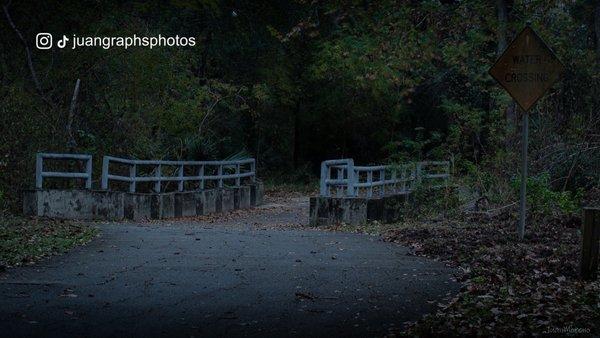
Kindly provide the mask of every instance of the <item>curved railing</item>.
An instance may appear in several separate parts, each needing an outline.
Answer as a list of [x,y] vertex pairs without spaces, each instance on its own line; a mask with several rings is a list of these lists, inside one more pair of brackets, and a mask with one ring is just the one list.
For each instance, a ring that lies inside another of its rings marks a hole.
[[413,190],[416,184],[421,183],[425,180],[441,180],[443,184],[431,186],[435,188],[446,185],[450,176],[449,169],[449,161],[425,161],[412,164],[365,166],[355,166],[353,159],[324,160],[321,165],[320,195],[324,197],[331,197],[331,190],[335,189],[335,195],[339,197],[357,197],[364,194],[366,197],[381,196],[393,194],[404,194]]
[[[153,192],[161,192],[163,182],[178,182],[177,191],[185,191],[185,182],[198,182],[198,187],[193,190],[205,189],[207,182],[215,182],[214,187],[223,188],[226,182],[231,182],[230,186],[239,187],[244,179],[250,180],[253,184],[256,180],[256,161],[252,158],[236,160],[212,161],[180,161],[158,160],[142,160],[126,159],[110,156],[104,156],[102,168],[101,189],[108,190],[110,181],[123,182],[129,183],[129,192],[137,192],[137,183],[148,182],[154,183]],[[85,189],[92,189],[92,155],[81,154],[37,153],[36,158],[36,180],[35,187],[42,190],[44,178],[82,179],[85,181]],[[85,172],[49,171],[44,168],[44,160],[75,161],[84,161]],[[129,166],[128,175],[122,175],[111,171],[111,163]],[[139,170],[139,166],[150,166],[152,175],[142,175]],[[168,176],[163,170],[163,166],[175,167],[175,176],[172,169]]]
[[[239,187],[243,178],[248,178],[254,183],[256,179],[256,163],[254,158],[236,160],[214,161],[180,161],[158,160],[138,160],[126,159],[109,156],[104,156],[103,161],[101,187],[104,190],[108,190],[110,181],[124,182],[129,183],[129,192],[136,192],[136,183],[147,182],[155,183],[153,191],[157,193],[161,191],[162,182],[178,182],[178,191],[185,191],[185,182],[196,181],[199,185],[199,189],[204,189],[207,182],[215,181],[218,188],[223,188],[225,180],[229,180],[234,182],[234,186]],[[129,175],[125,176],[110,173],[110,163],[123,164],[129,166]],[[153,167],[152,176],[142,176],[138,175],[138,166],[142,165]],[[177,167],[176,175],[163,176],[163,166],[170,166]],[[186,169],[190,170],[196,174],[189,175],[185,175]],[[213,173],[206,174],[208,167],[213,167]],[[246,171],[243,168],[247,166]]]

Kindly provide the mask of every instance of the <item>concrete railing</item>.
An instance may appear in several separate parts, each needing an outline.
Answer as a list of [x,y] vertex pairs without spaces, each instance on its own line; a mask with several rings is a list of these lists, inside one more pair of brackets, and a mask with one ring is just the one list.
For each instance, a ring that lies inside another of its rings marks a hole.
[[[335,191],[337,197],[357,197],[364,193],[369,199],[375,195],[379,196],[408,193],[413,190],[416,184],[423,184],[423,181],[442,180],[446,185],[450,176],[449,169],[449,161],[425,161],[412,164],[367,166],[355,166],[353,159],[324,160],[321,165],[320,196],[325,197],[330,197],[332,187]],[[432,185],[437,188],[444,185]]]
[[[216,213],[221,213],[258,206],[263,203],[264,185],[256,177],[256,163],[254,159],[249,159],[218,161],[164,161],[123,159],[109,156],[103,157],[103,163],[101,183],[102,190],[92,190],[92,155],[38,153],[37,157],[36,174],[36,190],[24,190],[23,203],[23,211],[25,215],[66,219],[107,220],[122,220],[165,219],[177,217],[191,217]],[[85,161],[86,173],[49,171],[44,169],[44,161],[49,159],[56,160],[76,160]],[[51,189],[42,186],[45,177],[85,179],[85,189]],[[135,185],[142,182],[149,182],[154,191],[142,191]],[[178,182],[175,190],[162,186],[163,182]],[[123,186],[108,186],[111,181],[128,183],[128,190]]]
[[[129,183],[129,192],[136,192],[136,184],[142,182],[149,182],[154,183],[154,192],[158,193],[161,192],[161,182],[178,182],[178,192],[183,192],[185,189],[185,182],[198,182],[200,190],[205,189],[206,182],[215,181],[218,188],[224,188],[224,182],[228,180],[234,182],[233,186],[240,187],[242,178],[249,178],[253,184],[256,180],[256,163],[254,158],[240,160],[218,161],[174,161],[152,160],[134,160],[105,156],[103,161],[101,185],[101,189],[108,190],[110,181],[117,181]],[[117,163],[129,166],[129,176],[110,174],[110,163]],[[153,167],[152,176],[140,176],[138,172],[138,167],[143,165]],[[177,168],[175,176],[163,176],[163,166],[169,166]],[[191,168],[194,175],[185,175],[185,168]],[[209,167],[213,170],[213,174],[206,174]],[[244,170],[244,166],[249,167]]]
[[[85,189],[91,189],[92,185],[92,156],[84,154],[69,154],[47,153],[37,153],[36,158],[36,189],[42,189],[44,178],[54,178],[77,179],[85,179]],[[85,172],[67,172],[45,171],[44,168],[44,159],[61,160],[77,160],[85,162]]]

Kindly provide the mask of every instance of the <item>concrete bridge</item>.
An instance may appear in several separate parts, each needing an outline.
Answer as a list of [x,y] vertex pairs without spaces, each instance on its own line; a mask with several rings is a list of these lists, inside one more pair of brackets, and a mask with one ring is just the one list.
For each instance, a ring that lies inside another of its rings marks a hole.
[[[23,210],[26,215],[68,219],[93,220],[119,220],[128,219],[135,220],[198,216],[254,207],[262,203],[264,191],[263,184],[256,179],[256,169],[255,160],[251,158],[238,160],[214,161],[189,161],[135,160],[104,156],[100,184],[100,189],[93,189],[92,155],[68,154],[38,153],[36,161],[36,189],[25,192]],[[44,189],[44,180],[48,178],[56,178],[85,181],[84,186],[79,189]],[[50,161],[79,161],[86,170],[82,172],[51,171],[45,169],[44,163]],[[140,185],[151,185],[140,191]],[[169,186],[169,182],[177,185]]]
[[[85,220],[162,219],[205,215],[255,207],[262,203],[264,191],[262,183],[256,179],[256,162],[254,158],[219,161],[179,161],[126,159],[109,156],[103,156],[100,189],[93,190],[92,155],[39,153],[36,162],[36,190],[25,191],[23,211],[26,215]],[[355,166],[352,159],[322,161],[319,196],[310,198],[310,225],[319,226],[343,223],[357,225],[370,221],[393,222],[400,219],[413,191],[422,186],[435,189],[447,187],[450,174],[450,164],[446,161],[428,161],[399,165]],[[44,180],[48,178],[77,179],[85,181],[82,189],[44,189]],[[45,169],[44,162],[49,161],[80,161],[85,172],[50,171]]]
[[324,160],[321,165],[320,190],[319,196],[310,198],[310,224],[314,226],[332,225],[338,223],[343,223],[355,225],[363,224],[369,221],[394,222],[400,219],[413,191],[421,186],[431,189],[447,188],[450,176],[450,163],[446,161],[425,161],[407,164],[393,165],[355,166],[353,159]]
[[[299,336],[330,337],[334,336],[355,337],[394,335],[402,330],[404,324],[436,309],[436,303],[460,289],[452,275],[454,271],[441,263],[413,255],[408,248],[369,235],[309,229],[308,197],[300,194],[266,195],[263,204],[263,187],[256,178],[254,160],[196,162],[128,160],[104,157],[99,189],[94,190],[92,157],[88,155],[38,154],[37,189],[26,193],[25,209],[32,215],[69,218],[108,219],[116,221],[92,223],[102,233],[88,244],[30,267],[14,268],[0,274],[0,296],[4,300],[0,312],[0,329],[11,337],[118,336],[220,337],[225,336],[264,337]],[[389,167],[354,167],[351,161],[336,161],[324,163],[331,171],[322,177],[322,194],[318,199],[332,203],[371,203],[401,196],[417,186],[418,177],[426,178],[423,164],[420,173],[407,167],[406,175]],[[83,188],[74,190],[45,189],[46,178],[83,179]],[[51,170],[48,161],[80,161],[82,172]],[[210,216],[148,222],[119,220],[165,218],[213,212]],[[218,213],[239,208],[235,213]]]

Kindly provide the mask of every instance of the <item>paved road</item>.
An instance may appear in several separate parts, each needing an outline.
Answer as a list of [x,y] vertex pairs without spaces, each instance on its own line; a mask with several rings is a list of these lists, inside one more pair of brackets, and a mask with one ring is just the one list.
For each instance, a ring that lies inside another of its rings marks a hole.
[[409,320],[414,320],[435,308],[435,301],[458,289],[458,285],[451,281],[451,271],[440,263],[408,255],[406,248],[381,241],[372,236],[299,229],[295,225],[283,230],[285,224],[303,225],[306,205],[276,201],[252,213],[164,223],[129,224],[100,224],[102,235],[88,245],[30,267],[12,269],[0,276],[0,333],[5,336],[173,336],[374,336],[381,335]]

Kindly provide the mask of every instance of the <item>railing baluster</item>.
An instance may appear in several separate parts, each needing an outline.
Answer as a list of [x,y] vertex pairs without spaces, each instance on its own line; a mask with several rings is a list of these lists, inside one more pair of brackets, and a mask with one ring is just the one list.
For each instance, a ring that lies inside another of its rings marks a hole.
[[179,166],[178,171],[178,175],[179,179],[178,184],[178,190],[179,192],[183,192],[184,190],[184,168],[183,164]]
[[325,160],[321,164],[320,186],[320,195],[325,197],[329,196],[328,191],[327,181],[328,179],[328,167]]
[[203,190],[205,189],[204,170],[205,166],[204,165],[200,165],[199,170],[198,176],[200,176],[200,189]]
[[235,173],[237,176],[235,181],[236,183],[236,187],[240,187],[241,183],[241,178],[239,177],[240,173],[240,165],[241,164],[237,163],[235,169]]
[[367,197],[370,198],[372,197],[372,189],[373,191],[372,183],[373,175],[371,170],[370,169],[367,173],[367,182],[368,184]]
[[101,185],[101,189],[104,190],[108,190],[108,182],[109,170],[110,158],[104,155],[103,159],[102,172]]
[[[339,180],[343,180],[344,178],[344,169],[342,168],[337,168],[337,174],[336,179]],[[336,188],[336,193],[337,197],[342,197],[343,195],[343,186],[339,185],[337,185]]]
[[252,183],[255,183],[256,181],[256,160],[253,159],[251,163],[250,162],[251,169],[250,167],[252,175],[251,178]]
[[129,171],[130,169],[129,175],[131,182],[130,180],[129,187],[129,192],[134,193],[136,190],[136,183],[137,165],[134,163],[130,166]]
[[360,180],[360,171],[354,168],[353,167],[354,183],[354,195],[355,197],[359,197],[360,195],[360,186],[359,188]]
[[351,197],[352,197],[356,196],[355,191],[355,179],[354,164],[352,159],[351,158],[348,162],[347,167],[347,195]]
[[218,168],[218,186],[219,188],[223,188],[223,180],[222,175],[223,169],[223,165],[219,165]]
[[36,158],[36,188],[38,189],[42,189],[43,183],[43,175],[42,177],[43,169],[43,159],[42,154],[37,153]]
[[161,179],[162,177],[161,170],[162,172],[161,167],[162,167],[160,163],[156,166],[155,176],[156,180],[154,185],[154,189],[156,193],[160,193],[161,189]]
[[379,179],[381,183],[380,195],[383,196],[385,195],[385,169],[381,169],[379,173]]
[[92,158],[90,157],[86,162],[86,174],[88,175],[86,179],[86,185],[85,183],[86,189],[91,189],[92,187],[92,167],[93,163],[92,162]]

